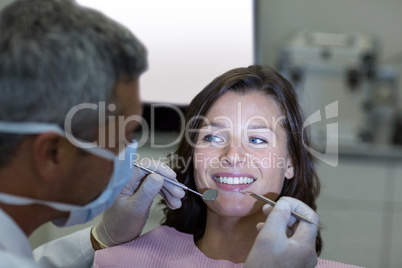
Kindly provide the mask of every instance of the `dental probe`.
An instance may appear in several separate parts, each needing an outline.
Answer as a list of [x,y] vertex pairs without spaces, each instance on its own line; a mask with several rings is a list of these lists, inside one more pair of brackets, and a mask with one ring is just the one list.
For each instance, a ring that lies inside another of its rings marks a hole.
[[[244,191],[246,192],[240,192],[246,195],[250,195],[271,205],[271,206],[275,206],[276,204],[276,202],[269,199],[261,195],[250,192]],[[291,211],[291,214],[296,218],[300,220],[303,220],[310,223],[315,225],[319,227],[323,227],[318,224],[314,222],[310,219],[300,214],[293,211]]]
[[217,191],[214,189],[209,189],[204,192],[204,194],[202,194],[189,188],[183,184],[180,183],[176,181],[166,177],[163,175],[159,173],[142,166],[136,163],[133,163],[134,166],[139,168],[149,173],[156,174],[160,175],[165,181],[179,187],[183,189],[191,192],[200,196],[207,202],[209,202],[215,200],[217,196]]

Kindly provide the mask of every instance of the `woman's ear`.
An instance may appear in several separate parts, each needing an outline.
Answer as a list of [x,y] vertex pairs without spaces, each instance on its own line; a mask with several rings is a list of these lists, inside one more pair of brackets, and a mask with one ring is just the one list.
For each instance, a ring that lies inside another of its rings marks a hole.
[[287,163],[287,168],[285,173],[285,177],[288,179],[292,179],[294,176],[294,167],[292,159],[288,158]]

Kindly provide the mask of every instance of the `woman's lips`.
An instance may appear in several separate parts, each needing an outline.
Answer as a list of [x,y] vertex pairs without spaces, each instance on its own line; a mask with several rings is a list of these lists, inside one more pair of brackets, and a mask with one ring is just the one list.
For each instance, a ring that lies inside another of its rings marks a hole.
[[252,184],[256,179],[252,176],[248,174],[236,174],[226,173],[222,173],[220,174],[213,174],[212,178],[216,183],[219,188],[226,190],[234,191],[238,191],[246,188]]

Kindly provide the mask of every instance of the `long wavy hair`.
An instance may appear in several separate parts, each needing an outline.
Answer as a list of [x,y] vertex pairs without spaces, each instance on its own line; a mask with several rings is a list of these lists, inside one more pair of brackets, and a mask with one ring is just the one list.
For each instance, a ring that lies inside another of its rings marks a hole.
[[[253,65],[246,68],[237,68],[229,71],[216,78],[203,89],[191,102],[186,112],[186,126],[185,134],[181,140],[176,151],[171,157],[176,160],[172,166],[177,175],[177,180],[192,189],[196,189],[194,177],[193,154],[198,132],[193,130],[201,128],[204,117],[219,97],[229,90],[238,94],[245,94],[249,92],[262,92],[275,100],[285,118],[281,123],[287,135],[287,146],[288,152],[292,159],[295,173],[293,178],[284,180],[283,187],[278,199],[283,196],[289,196],[302,201],[316,211],[316,202],[320,189],[320,183],[314,167],[313,158],[305,146],[309,146],[310,142],[308,134],[303,128],[304,118],[297,100],[297,96],[291,84],[282,76],[271,68]],[[195,242],[203,236],[206,224],[207,206],[197,195],[187,195],[183,198],[181,208],[171,211],[167,206],[164,210],[165,217],[162,221],[163,225],[173,227],[179,231],[194,235]],[[319,231],[316,240],[316,253],[320,254],[323,242]],[[187,161],[177,161],[178,158]]]

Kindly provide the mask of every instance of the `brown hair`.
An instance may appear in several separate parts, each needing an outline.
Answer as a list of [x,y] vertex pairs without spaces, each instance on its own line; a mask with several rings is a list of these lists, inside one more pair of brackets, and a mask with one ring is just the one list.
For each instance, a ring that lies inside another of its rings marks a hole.
[[[281,123],[287,134],[287,146],[288,152],[292,159],[295,173],[293,178],[284,180],[283,188],[278,198],[282,196],[289,196],[301,200],[316,211],[316,199],[319,194],[320,184],[315,170],[312,156],[305,147],[310,144],[308,134],[303,128],[304,118],[297,100],[296,94],[291,84],[282,76],[270,67],[250,66],[246,68],[237,68],[229,71],[216,78],[203,89],[191,102],[186,112],[186,132],[190,129],[199,129],[203,121],[202,118],[207,115],[209,110],[218,98],[228,91],[244,94],[248,92],[263,92],[273,98],[286,118]],[[173,227],[182,232],[192,234],[195,240],[200,239],[204,233],[206,222],[206,206],[202,199],[195,195],[186,195],[182,201],[182,207],[176,210],[164,209],[165,218],[162,224]],[[194,177],[194,168],[192,162],[194,147],[190,144],[195,144],[197,139],[197,132],[187,132],[181,140],[177,149],[173,156],[182,159],[188,160],[189,166],[181,165],[182,161],[175,161],[176,165],[172,167],[177,174],[178,181],[193,189],[196,188]],[[322,242],[320,232],[318,232],[316,243],[316,253],[321,254]],[[189,142],[185,137],[190,138]]]

